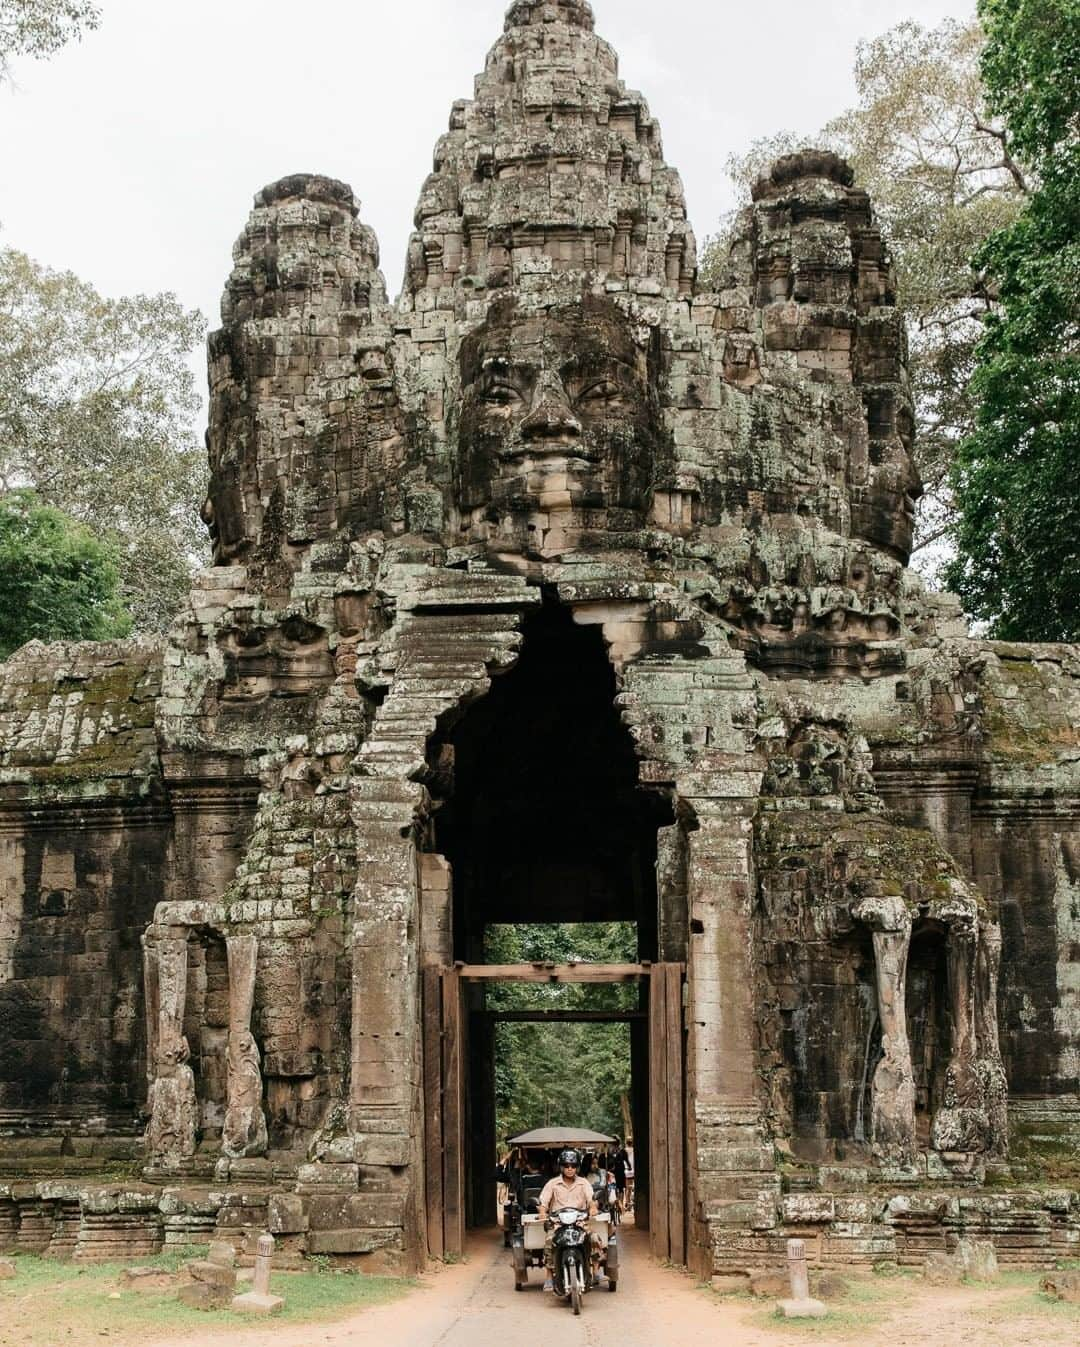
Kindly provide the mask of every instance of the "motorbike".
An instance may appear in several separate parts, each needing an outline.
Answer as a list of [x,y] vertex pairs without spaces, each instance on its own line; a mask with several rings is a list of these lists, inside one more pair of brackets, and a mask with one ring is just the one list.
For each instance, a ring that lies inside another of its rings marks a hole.
[[564,1207],[553,1217],[556,1227],[553,1239],[554,1259],[554,1288],[556,1296],[568,1301],[575,1315],[580,1315],[583,1297],[594,1285],[588,1211]]

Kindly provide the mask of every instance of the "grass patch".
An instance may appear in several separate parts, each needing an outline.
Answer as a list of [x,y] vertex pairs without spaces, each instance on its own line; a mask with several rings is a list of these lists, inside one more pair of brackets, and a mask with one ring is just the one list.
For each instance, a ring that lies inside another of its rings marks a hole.
[[[126,1264],[79,1267],[30,1256],[16,1256],[17,1278],[0,1284],[0,1347],[80,1347],[104,1337],[116,1344],[128,1342],[151,1343],[156,1336],[177,1335],[219,1329],[225,1332],[251,1323],[250,1319],[227,1310],[203,1312],[179,1305],[173,1290],[150,1292],[123,1291],[119,1299],[111,1298],[119,1289],[117,1279]],[[402,1280],[335,1271],[322,1266],[302,1273],[274,1273],[271,1289],[285,1297],[285,1307],[274,1323],[300,1323],[332,1320],[364,1307],[385,1303],[404,1295],[413,1284]],[[143,1261],[140,1265],[173,1272],[198,1252],[186,1248]]]
[[753,1316],[753,1322],[760,1328],[799,1334],[808,1338],[856,1337],[884,1324],[910,1304],[917,1294],[917,1286],[906,1277],[889,1278],[888,1286],[882,1285],[881,1278],[863,1278],[850,1280],[846,1294],[827,1301],[828,1315],[819,1319],[789,1320],[779,1316],[772,1307]]
[[1000,1276],[996,1285],[1020,1290],[1026,1293],[1006,1301],[995,1307],[995,1317],[1006,1318],[1038,1318],[1064,1325],[1075,1324],[1080,1328],[1080,1304],[1064,1302],[1039,1290],[1044,1273],[1006,1272]]

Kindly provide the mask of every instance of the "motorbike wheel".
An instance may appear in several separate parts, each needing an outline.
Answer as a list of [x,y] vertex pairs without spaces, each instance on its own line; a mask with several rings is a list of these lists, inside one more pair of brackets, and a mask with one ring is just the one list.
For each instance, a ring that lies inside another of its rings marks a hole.
[[616,1293],[618,1283],[616,1278],[609,1277],[607,1280],[607,1288],[610,1293]]
[[573,1314],[580,1317],[582,1300],[580,1287],[576,1279],[571,1283],[571,1303]]

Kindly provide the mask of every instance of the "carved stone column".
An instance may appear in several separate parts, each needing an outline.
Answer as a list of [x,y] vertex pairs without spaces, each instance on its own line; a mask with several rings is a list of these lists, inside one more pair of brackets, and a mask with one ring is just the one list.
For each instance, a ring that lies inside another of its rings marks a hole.
[[906,1016],[906,972],[911,940],[912,920],[904,900],[897,896],[863,899],[853,910],[853,915],[872,929],[878,1009],[882,1030],[882,1059],[876,1069],[872,1085],[872,1137],[875,1154],[892,1163],[906,1164],[913,1160],[916,1148],[915,1113],[915,1086]]
[[977,939],[977,928],[974,923],[956,922],[949,929],[947,948],[950,1012],[952,1023],[952,1036],[950,1067],[961,1090],[967,1092],[973,1073],[975,1050],[975,1032],[974,1013],[975,993],[974,980]]
[[187,933],[173,928],[166,928],[159,932],[149,931],[144,939],[148,1013],[156,1006],[150,1030],[151,1068],[152,1076],[149,1095],[150,1119],[147,1135],[150,1163],[167,1168],[181,1166],[193,1158],[196,1146],[197,1106],[193,1073],[189,1063],[190,1052],[183,1030],[187,985]]
[[983,1151],[985,1143],[986,1120],[982,1105],[982,1088],[975,1070],[975,968],[978,934],[975,912],[954,917],[948,928],[947,947],[949,1006],[951,1029],[950,1063],[947,1071],[944,1103],[935,1116],[932,1131],[932,1144],[937,1151],[969,1154]]
[[268,1143],[267,1127],[262,1105],[263,1089],[260,1054],[251,1030],[257,962],[258,942],[254,935],[229,936],[226,941],[229,977],[229,1032],[227,1062],[227,1106],[222,1135],[222,1150],[227,1157],[235,1159],[265,1154]]
[[1001,1053],[998,1017],[998,985],[1002,947],[1001,926],[986,917],[980,922],[975,977],[975,1001],[976,1075],[981,1085],[986,1122],[985,1152],[990,1159],[1006,1159],[1009,1151],[1008,1119],[1008,1082]]

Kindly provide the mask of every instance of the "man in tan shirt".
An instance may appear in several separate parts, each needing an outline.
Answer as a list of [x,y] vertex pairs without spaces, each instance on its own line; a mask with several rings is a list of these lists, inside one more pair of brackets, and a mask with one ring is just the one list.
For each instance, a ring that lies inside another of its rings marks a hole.
[[[566,1150],[559,1157],[561,1176],[550,1180],[542,1190],[539,1201],[539,1214],[542,1221],[547,1223],[549,1217],[568,1207],[588,1212],[590,1217],[596,1217],[598,1209],[592,1184],[586,1179],[579,1176],[580,1158],[576,1151]],[[544,1290],[552,1289],[554,1267],[553,1228],[546,1231],[545,1246],[545,1263],[549,1275]]]

